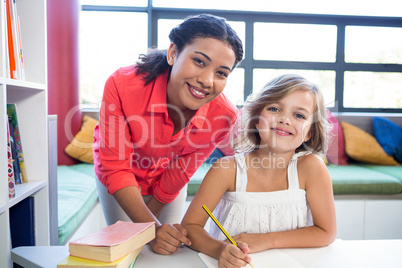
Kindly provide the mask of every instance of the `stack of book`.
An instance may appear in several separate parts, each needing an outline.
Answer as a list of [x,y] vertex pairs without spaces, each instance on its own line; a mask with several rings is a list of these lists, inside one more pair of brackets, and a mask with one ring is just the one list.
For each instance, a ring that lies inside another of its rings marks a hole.
[[7,114],[8,118],[7,133],[7,139],[8,161],[8,178],[9,194],[9,198],[15,197],[15,184],[19,184],[24,183],[28,181],[27,176],[24,159],[21,139],[18,121],[16,104],[7,104]]
[[117,267],[122,268],[133,267],[136,259],[144,246],[146,244],[155,238],[155,222],[143,223],[137,223],[118,221],[116,223],[96,232],[73,241],[69,242],[69,249],[70,255],[57,265],[58,268],[84,267]]

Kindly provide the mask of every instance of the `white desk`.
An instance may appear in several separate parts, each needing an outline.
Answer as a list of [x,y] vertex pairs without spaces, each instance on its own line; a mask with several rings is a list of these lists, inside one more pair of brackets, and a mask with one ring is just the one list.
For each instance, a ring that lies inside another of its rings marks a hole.
[[[380,267],[393,268],[402,267],[402,240],[337,240],[328,247],[301,249],[282,249],[281,251],[300,264],[307,268],[376,268]],[[139,255],[134,268],[163,268],[167,267],[182,268],[206,268],[198,257],[196,252],[186,247],[182,247],[174,254],[169,256],[154,254],[147,245]],[[11,260],[25,267],[34,268],[40,267],[51,268],[57,267],[57,264],[68,255],[68,250],[67,246],[52,246],[48,247],[21,247],[13,249],[11,255]]]

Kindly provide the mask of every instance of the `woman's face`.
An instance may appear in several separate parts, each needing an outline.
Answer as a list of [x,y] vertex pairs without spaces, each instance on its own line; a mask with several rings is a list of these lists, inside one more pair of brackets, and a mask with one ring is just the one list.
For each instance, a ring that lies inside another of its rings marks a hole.
[[203,105],[215,99],[223,90],[226,84],[228,76],[235,62],[235,54],[230,45],[216,39],[210,38],[197,38],[190,44],[185,46],[179,55],[176,45],[172,43],[169,48],[167,54],[168,63],[172,66],[172,68],[167,88],[167,98],[168,104],[173,105],[183,111],[187,109],[193,110],[197,110]]

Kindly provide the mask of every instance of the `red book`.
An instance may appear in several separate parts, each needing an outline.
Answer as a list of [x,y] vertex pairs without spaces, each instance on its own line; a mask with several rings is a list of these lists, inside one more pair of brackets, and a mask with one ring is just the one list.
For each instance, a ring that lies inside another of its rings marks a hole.
[[16,67],[15,54],[13,38],[13,34],[16,34],[12,31],[11,10],[10,0],[6,0],[6,7],[7,27],[7,33],[8,53],[10,72],[10,78],[15,79],[17,79],[16,74],[17,70]]
[[10,137],[9,124],[7,124],[7,139],[8,167],[8,178],[9,194],[9,198],[14,198],[15,196],[15,185],[14,172],[12,154],[11,148]]
[[134,251],[149,242],[155,238],[155,222],[142,223],[138,223],[118,221],[114,224],[96,232],[75,240],[69,243],[69,251],[71,256],[79,257],[104,262],[112,262]]

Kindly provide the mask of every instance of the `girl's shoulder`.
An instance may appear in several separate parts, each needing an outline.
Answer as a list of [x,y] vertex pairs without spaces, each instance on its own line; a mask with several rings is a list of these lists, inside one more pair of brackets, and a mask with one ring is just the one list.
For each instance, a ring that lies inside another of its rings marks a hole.
[[325,163],[322,157],[317,154],[313,153],[307,153],[303,155],[302,154],[299,158],[298,156],[298,165],[312,165],[323,164],[325,167]]
[[224,156],[216,161],[212,166],[211,169],[216,169],[220,171],[221,172],[231,172],[235,171],[236,167],[236,165],[235,156]]
[[233,188],[235,189],[236,168],[236,164],[234,156],[226,156],[217,160],[211,167],[207,174],[205,179],[212,178],[213,178],[216,184],[218,180],[220,184],[225,185],[229,190]]
[[302,156],[298,158],[297,167],[297,168],[300,184],[304,183],[308,183],[309,180],[315,180],[318,178],[322,178],[328,176],[329,176],[328,170],[324,161],[319,155],[312,153],[311,154],[307,154]]

